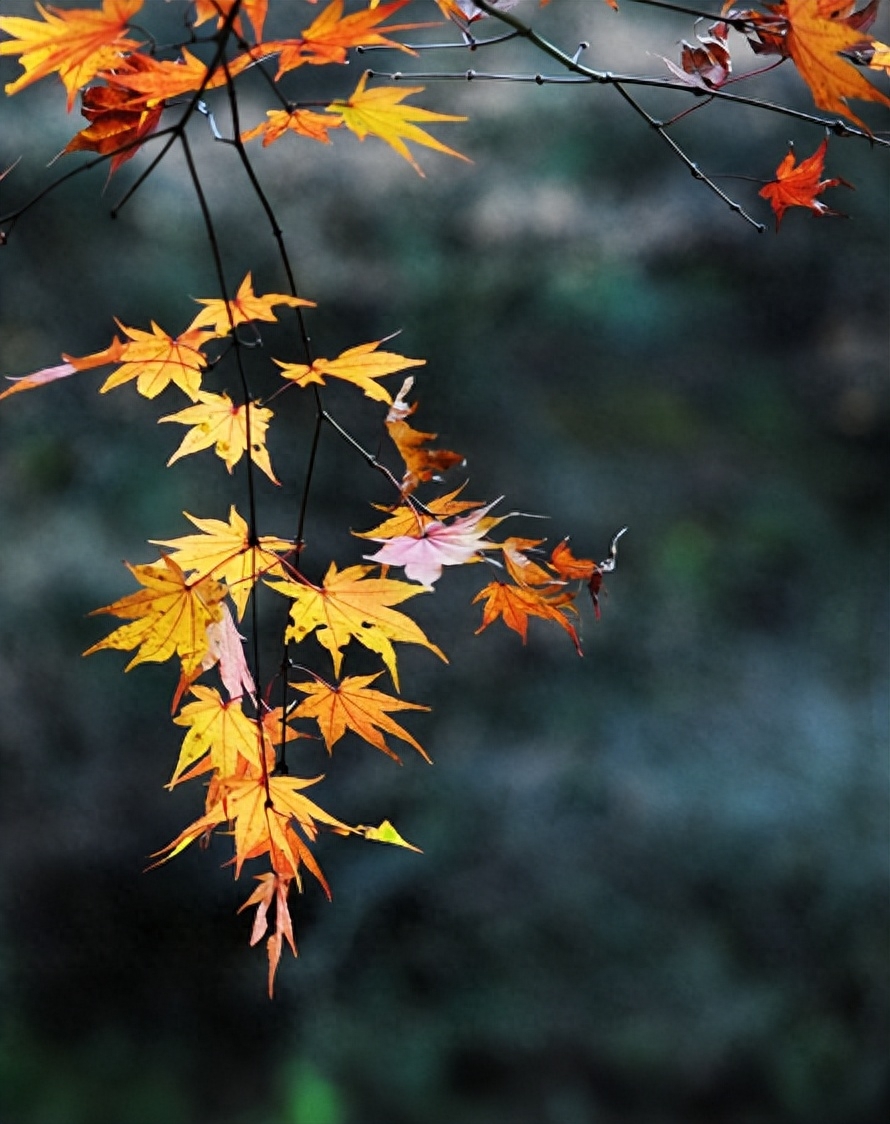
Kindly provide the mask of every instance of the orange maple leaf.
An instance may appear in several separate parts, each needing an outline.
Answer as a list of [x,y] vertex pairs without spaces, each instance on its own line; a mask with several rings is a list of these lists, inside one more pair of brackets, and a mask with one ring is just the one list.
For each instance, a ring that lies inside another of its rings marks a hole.
[[466,460],[462,455],[447,449],[425,449],[425,445],[436,438],[437,434],[418,431],[412,428],[406,420],[417,409],[417,404],[408,405],[406,398],[413,385],[413,377],[409,376],[404,382],[385,419],[386,428],[404,461],[406,470],[402,482],[402,491],[406,496],[415,490],[420,483],[439,478],[439,474],[454,466],[464,464]]
[[281,369],[282,377],[304,387],[313,384],[324,385],[325,376],[335,377],[359,387],[368,398],[391,404],[393,400],[389,392],[373,380],[405,369],[425,364],[427,360],[410,358],[395,353],[376,350],[385,339],[352,347],[332,360],[316,359],[309,365],[272,360]]
[[322,680],[293,683],[289,685],[307,696],[292,713],[292,718],[311,718],[317,721],[329,753],[348,728],[398,762],[400,758],[387,744],[383,734],[388,733],[411,745],[429,762],[430,758],[413,736],[389,716],[387,712],[407,710],[429,711],[429,707],[404,701],[369,687],[383,672],[378,672],[372,675],[347,677],[333,687]]
[[[243,36],[241,14],[245,15],[250,22],[256,39],[260,40],[268,8],[268,0],[241,0],[239,12],[232,25],[238,35]],[[194,26],[197,27],[210,19],[217,18],[217,29],[223,26],[236,0],[195,0],[195,17]]]
[[[279,80],[284,73],[306,64],[319,65],[346,63],[349,48],[362,46],[384,46],[401,50],[412,55],[416,53],[402,44],[383,35],[377,29],[379,24],[405,5],[410,0],[392,0],[381,7],[375,6],[343,16],[343,0],[333,0],[297,38],[264,42],[254,49],[254,53],[262,51],[263,55],[279,54],[279,68],[275,80]],[[422,24],[398,24],[379,29],[388,32],[401,31],[426,26]]]
[[307,109],[288,110],[268,110],[266,114],[268,120],[241,135],[242,141],[247,142],[259,136],[263,137],[263,147],[266,147],[283,136],[287,131],[327,144],[331,143],[329,133],[331,129],[340,127],[343,123]]
[[191,426],[178,448],[167,462],[168,467],[180,458],[214,446],[216,455],[224,461],[230,474],[246,450],[248,442],[247,433],[249,421],[250,435],[251,459],[274,484],[279,483],[273,472],[265,442],[267,429],[274,412],[255,403],[246,403],[236,407],[229,395],[197,391],[198,404],[186,408],[174,414],[161,417],[158,422],[175,422]]
[[210,326],[214,334],[221,338],[228,335],[232,327],[253,321],[275,322],[278,318],[272,309],[277,305],[285,305],[289,307],[315,307],[315,302],[287,294],[272,293],[258,296],[253,292],[252,273],[248,272],[241,284],[234,299],[229,301],[216,298],[206,299],[200,298],[195,302],[205,306],[192,321],[189,330]]
[[776,169],[776,180],[769,182],[758,193],[768,200],[775,213],[777,232],[786,210],[793,206],[805,207],[818,216],[839,216],[843,214],[830,208],[815,197],[828,188],[836,186],[853,186],[841,178],[821,179],[828,142],[826,137],[811,156],[796,164],[792,147]]
[[252,948],[265,934],[268,927],[267,913],[274,899],[276,910],[276,931],[267,939],[267,952],[269,965],[268,978],[268,992],[270,999],[274,997],[274,982],[285,938],[296,958],[297,951],[287,899],[292,877],[274,872],[264,874],[255,876],[261,882],[239,909],[239,913],[253,905],[257,906],[249,943]]
[[348,101],[336,101],[326,107],[326,112],[340,116],[347,127],[362,141],[369,135],[376,136],[383,140],[408,161],[420,175],[424,175],[405,142],[409,141],[458,158],[470,163],[468,158],[440,142],[420,127],[417,123],[452,122],[466,121],[466,117],[443,114],[400,103],[408,96],[423,92],[424,87],[401,88],[384,86],[366,90],[366,85],[370,71],[365,71]]
[[396,657],[392,641],[423,645],[447,663],[444,653],[429,640],[413,620],[391,607],[429,590],[418,585],[381,577],[369,578],[368,574],[377,567],[356,565],[339,572],[332,561],[321,588],[288,580],[267,582],[270,587],[292,599],[290,612],[291,622],[286,631],[285,640],[299,642],[316,630],[317,640],[331,653],[335,674],[339,677],[345,645],[352,639],[380,655],[389,670],[397,690],[399,686]]
[[163,102],[149,107],[131,104],[129,93],[107,86],[96,86],[85,90],[82,96],[82,114],[91,123],[74,136],[63,150],[63,154],[79,151],[93,151],[101,155],[117,152],[110,164],[109,176],[138,152],[141,142],[156,130],[164,109]]
[[572,640],[578,654],[582,654],[580,643],[575,628],[566,616],[566,611],[575,611],[570,603],[575,595],[568,591],[552,593],[527,587],[514,586],[504,582],[496,581],[489,584],[476,595],[472,603],[485,599],[482,624],[476,631],[480,633],[499,617],[526,642],[529,616],[553,621],[566,631]]
[[195,55],[183,48],[181,58],[176,60],[161,60],[142,54],[131,55],[100,72],[102,77],[110,84],[132,91],[139,96],[132,101],[148,102],[174,98],[189,92],[218,88],[255,63],[256,59],[252,55],[254,48],[220,66],[208,77],[208,67]]
[[135,50],[141,44],[125,36],[128,21],[141,9],[143,0],[103,0],[102,10],[80,9],[63,10],[35,5],[44,22],[20,17],[0,16],[0,29],[14,38],[0,43],[0,55],[19,54],[24,73],[15,81],[6,85],[6,93],[10,95],[54,72],[58,73],[68,92],[68,111],[73,107],[76,93],[101,71],[119,64],[123,53]]
[[228,523],[221,520],[196,518],[185,512],[185,516],[201,533],[168,540],[151,540],[153,544],[173,549],[167,559],[189,573],[192,581],[212,576],[224,580],[241,620],[254,583],[263,575],[281,575],[281,561],[279,554],[293,550],[293,543],[273,536],[260,536],[255,544],[251,543],[248,525],[232,504]]
[[221,602],[228,592],[224,585],[209,578],[189,582],[181,568],[170,557],[163,557],[160,562],[147,565],[126,565],[143,588],[93,612],[89,615],[110,614],[130,621],[84,652],[88,655],[103,649],[126,650],[139,649],[126,667],[126,672],[141,662],[162,662],[176,655],[180,656],[184,673],[189,674],[199,668],[208,652],[207,627],[220,619],[222,608]]
[[177,338],[171,337],[152,321],[152,333],[129,327],[115,321],[131,342],[121,344],[119,357],[123,364],[111,373],[100,388],[101,394],[136,378],[138,393],[151,400],[158,395],[173,381],[190,399],[196,401],[201,384],[202,372],[208,361],[199,348],[214,337],[213,333],[189,328]]

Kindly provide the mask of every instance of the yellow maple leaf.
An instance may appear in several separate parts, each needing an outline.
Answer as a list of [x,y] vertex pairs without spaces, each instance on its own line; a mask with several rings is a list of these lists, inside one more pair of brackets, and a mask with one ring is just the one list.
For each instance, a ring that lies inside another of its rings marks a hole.
[[332,561],[321,588],[288,580],[267,582],[270,587],[292,599],[290,622],[284,640],[300,641],[316,630],[317,639],[331,653],[335,674],[339,676],[343,655],[342,650],[351,638],[380,655],[398,691],[399,683],[393,641],[419,644],[429,649],[446,662],[447,658],[437,646],[430,642],[418,625],[404,614],[390,607],[429,590],[417,585],[381,577],[371,578],[366,576],[377,567],[356,565],[339,572]]
[[162,662],[175,655],[180,656],[184,673],[189,674],[199,668],[209,649],[207,631],[209,626],[220,619],[222,612],[221,602],[228,592],[224,585],[209,578],[188,582],[183,571],[170,557],[163,557],[159,563],[126,566],[144,588],[90,614],[110,614],[130,621],[84,652],[86,656],[102,649],[126,650],[139,649],[125,668],[126,672],[141,662]]
[[273,360],[281,369],[282,377],[304,387],[314,383],[324,386],[325,376],[335,377],[351,383],[361,389],[369,398],[391,404],[393,396],[373,380],[407,368],[426,364],[426,360],[409,358],[390,352],[376,350],[385,339],[352,347],[333,360],[317,359],[310,365],[284,362]]
[[130,328],[116,321],[129,340],[120,347],[121,366],[111,373],[100,388],[101,394],[136,378],[137,391],[146,398],[154,399],[173,381],[191,399],[195,402],[201,385],[202,371],[207,364],[207,359],[200,349],[204,343],[213,338],[213,334],[205,331],[189,329],[176,338],[171,337],[152,321],[152,332]]
[[222,520],[197,518],[185,512],[185,517],[202,532],[170,540],[151,540],[153,544],[171,548],[173,552],[165,558],[190,573],[192,581],[212,576],[224,580],[241,620],[253,585],[261,577],[268,574],[281,575],[281,563],[279,554],[293,550],[293,543],[273,536],[260,536],[255,544],[251,544],[248,525],[232,504],[228,524]]
[[228,302],[222,299],[198,299],[197,303],[206,306],[192,321],[190,330],[210,325],[215,336],[223,337],[229,334],[231,328],[252,321],[276,322],[278,318],[273,311],[275,305],[283,304],[289,307],[316,307],[314,302],[287,294],[273,293],[258,297],[253,290],[251,273],[248,272],[241,284],[234,299]]
[[6,85],[6,93],[10,95],[54,72],[58,73],[68,92],[68,111],[73,107],[77,91],[91,81],[100,71],[114,66],[125,52],[135,50],[140,44],[124,35],[128,21],[141,9],[143,0],[104,0],[101,11],[86,9],[62,10],[35,5],[44,22],[21,17],[7,16],[0,17],[0,29],[14,38],[0,43],[0,55],[18,54],[24,72],[17,80]]
[[266,431],[274,412],[253,402],[236,407],[229,395],[198,391],[198,404],[160,418],[159,422],[178,422],[192,427],[183,439],[179,447],[167,462],[168,467],[180,458],[214,446],[216,455],[224,461],[230,474],[246,450],[248,423],[250,430],[251,459],[273,483],[279,483],[273,472],[266,447]]
[[175,724],[189,728],[183,741],[178,760],[168,787],[212,769],[217,770],[223,777],[235,775],[241,758],[258,772],[262,771],[261,738],[262,727],[258,728],[257,721],[243,714],[240,698],[225,702],[215,689],[196,684],[190,689],[196,700],[185,705],[173,720]]
[[291,683],[292,687],[307,696],[292,713],[292,718],[311,718],[317,721],[329,753],[347,730],[352,730],[367,742],[397,761],[398,757],[387,744],[383,734],[388,733],[410,744],[429,762],[430,758],[413,736],[389,716],[387,712],[406,710],[430,710],[426,706],[406,702],[369,687],[382,673],[378,672],[372,675],[347,677],[333,687],[321,680]]
[[417,123],[452,122],[466,121],[467,117],[442,114],[417,107],[399,104],[408,96],[423,92],[424,87],[377,87],[366,91],[369,72],[365,71],[347,102],[337,101],[326,107],[326,112],[340,116],[347,127],[362,141],[370,134],[383,140],[408,161],[420,175],[424,175],[405,142],[409,141],[469,162],[468,158],[440,142],[420,127]]

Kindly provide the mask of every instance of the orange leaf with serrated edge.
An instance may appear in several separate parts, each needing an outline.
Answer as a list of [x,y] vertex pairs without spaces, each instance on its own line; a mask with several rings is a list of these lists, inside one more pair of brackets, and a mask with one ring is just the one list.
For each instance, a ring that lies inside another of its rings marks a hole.
[[[238,767],[238,759],[242,758],[258,772],[262,770],[261,730],[256,721],[243,714],[240,699],[224,701],[215,689],[196,684],[190,690],[197,700],[186,704],[174,719],[175,724],[189,728],[183,741],[177,763],[168,786],[172,788],[183,779],[188,779],[214,768],[223,776],[235,775]],[[188,778],[182,775],[189,769]]]
[[273,310],[274,306],[283,304],[289,307],[316,307],[314,302],[287,294],[272,293],[257,297],[253,290],[252,275],[248,272],[241,284],[234,299],[228,302],[221,299],[197,299],[197,303],[206,306],[196,316],[190,326],[190,330],[209,326],[217,337],[223,337],[229,334],[231,326],[237,327],[242,324],[253,321],[275,322],[278,318]]
[[247,142],[259,136],[263,138],[263,147],[267,147],[288,132],[309,138],[325,144],[331,143],[329,133],[331,129],[340,127],[343,123],[307,109],[287,110],[268,110],[266,114],[267,120],[254,128],[241,134],[242,141]]
[[184,511],[185,517],[202,532],[169,540],[150,540],[155,545],[171,548],[172,552],[167,558],[191,574],[191,581],[209,576],[224,579],[241,619],[253,586],[259,578],[269,574],[281,575],[281,563],[279,554],[293,550],[293,543],[273,536],[260,536],[255,544],[251,544],[248,525],[232,504],[228,523],[221,520],[197,518]]
[[271,872],[256,876],[260,884],[238,910],[239,913],[253,905],[257,906],[249,944],[253,947],[265,934],[268,927],[267,912],[274,899],[276,908],[276,931],[267,939],[267,950],[269,966],[268,979],[268,992],[270,1000],[274,995],[274,981],[285,938],[296,958],[297,952],[287,898],[292,878]]
[[86,656],[102,649],[139,650],[126,667],[126,672],[141,662],[162,662],[176,655],[180,656],[184,673],[188,674],[200,666],[208,651],[207,631],[212,622],[220,620],[222,608],[220,603],[227,593],[225,585],[209,578],[188,582],[183,571],[170,557],[163,557],[157,564],[126,566],[144,588],[90,614],[110,614],[130,621],[84,652]]
[[340,572],[332,561],[321,588],[289,581],[271,581],[266,584],[291,599],[290,622],[284,640],[300,641],[316,630],[317,640],[331,653],[335,674],[339,676],[345,645],[352,639],[380,655],[398,691],[399,683],[393,641],[423,645],[447,663],[444,653],[429,640],[414,620],[390,607],[429,590],[418,585],[381,577],[367,577],[376,566],[352,566]]
[[[240,15],[246,16],[252,26],[256,40],[261,38],[268,7],[268,0],[241,0],[239,12],[232,25],[237,35],[243,35]],[[223,26],[236,0],[195,0],[195,17],[194,26],[197,27],[210,19],[217,18],[217,29]]]
[[400,757],[388,746],[383,735],[388,733],[411,745],[429,762],[430,758],[413,736],[390,717],[387,712],[407,710],[429,711],[429,707],[404,701],[369,687],[382,673],[378,672],[372,675],[347,677],[333,687],[323,681],[291,683],[292,687],[308,696],[292,713],[291,717],[313,719],[317,721],[329,753],[347,730],[352,730],[367,742],[398,762]]
[[555,590],[562,583],[552,575],[528,557],[526,552],[539,547],[544,540],[539,540],[511,537],[501,544],[505,565],[509,574],[518,585],[530,588],[549,586]]
[[225,67],[220,66],[208,78],[208,67],[197,57],[183,47],[181,60],[161,60],[142,54],[131,55],[115,64],[113,69],[104,69],[100,75],[110,84],[134,92],[133,101],[149,102],[174,98],[200,89],[207,90],[218,88],[256,62],[249,52],[228,61]]
[[65,378],[84,370],[119,362],[122,352],[122,345],[116,336],[109,347],[99,352],[80,358],[71,357],[63,354],[62,358],[66,360],[63,364],[43,369],[26,376],[16,377],[6,376],[14,384],[0,394],[0,400],[20,392],[35,389],[50,382]]
[[568,591],[551,594],[526,587],[513,586],[503,582],[492,582],[479,592],[473,600],[474,604],[484,599],[483,620],[477,634],[481,632],[500,617],[508,627],[520,635],[525,644],[527,636],[528,618],[532,616],[555,622],[569,634],[579,655],[582,654],[577,632],[565,614],[573,610],[571,604],[574,594]]
[[426,364],[426,360],[409,358],[395,353],[377,350],[385,340],[378,340],[348,349],[333,360],[315,359],[311,365],[289,363],[273,360],[281,370],[282,377],[291,381],[302,387],[312,384],[324,385],[325,377],[334,377],[357,386],[369,398],[391,404],[393,400],[388,391],[374,380],[405,369]]
[[380,28],[381,23],[405,5],[410,0],[394,0],[380,7],[373,7],[343,16],[343,0],[333,0],[300,35],[292,39],[267,41],[254,48],[254,54],[277,54],[279,67],[275,80],[279,80],[283,74],[306,64],[315,65],[340,64],[346,63],[349,49],[357,47],[383,46],[397,49],[413,55],[414,51],[379,32],[384,31],[389,33],[429,26],[425,24],[394,24]]
[[568,544],[568,538],[556,545],[551,553],[550,564],[562,579],[571,581],[575,580],[590,581],[601,568],[597,563],[588,559],[579,559],[574,556]]
[[785,212],[789,207],[805,207],[818,216],[840,216],[841,213],[830,208],[815,197],[828,188],[836,186],[853,187],[842,178],[821,179],[827,147],[827,139],[823,139],[822,143],[811,156],[796,164],[793,149],[789,151],[776,169],[776,180],[766,184],[758,193],[770,202],[776,216],[777,232]]
[[370,134],[383,140],[412,165],[419,175],[425,175],[409,151],[406,141],[421,145],[468,162],[468,158],[440,142],[420,127],[418,123],[457,122],[465,121],[466,117],[443,114],[412,106],[402,105],[404,98],[423,91],[424,87],[399,88],[395,87],[380,87],[365,90],[369,72],[364,72],[352,96],[345,102],[338,101],[327,106],[326,112],[340,116],[347,127],[362,141]]
[[104,0],[101,11],[86,9],[63,10],[35,5],[44,21],[12,16],[0,16],[0,29],[13,38],[0,43],[0,56],[18,54],[24,73],[15,81],[6,85],[6,93],[10,95],[54,72],[58,74],[68,92],[68,111],[72,109],[77,91],[88,83],[101,71],[118,63],[123,53],[134,50],[141,44],[125,36],[128,21],[141,9],[143,0]]
[[466,459],[461,455],[448,449],[426,449],[425,445],[436,438],[437,434],[418,431],[412,428],[405,419],[416,411],[417,404],[409,405],[405,399],[413,385],[413,377],[409,376],[404,382],[387,415],[385,425],[407,468],[402,481],[402,492],[409,495],[421,483],[437,478],[439,474],[454,466],[464,464]]
[[195,402],[201,385],[202,372],[208,360],[199,348],[212,337],[213,333],[190,329],[174,339],[152,321],[152,333],[129,327],[115,321],[130,341],[121,345],[119,357],[123,364],[109,375],[100,388],[101,394],[136,378],[137,391],[146,398],[154,399],[172,382]]
[[85,90],[82,96],[82,114],[91,123],[73,137],[63,150],[63,154],[81,151],[92,151],[104,156],[127,146],[126,150],[118,152],[111,161],[109,175],[113,175],[120,166],[138,153],[141,142],[156,130],[165,106],[161,103],[148,107],[142,104],[134,106],[130,101],[130,95],[122,90],[106,86],[96,86]]
[[250,432],[251,459],[273,483],[279,483],[273,472],[266,447],[266,431],[274,412],[253,402],[236,407],[229,395],[198,391],[198,404],[160,418],[159,422],[175,422],[191,426],[178,448],[168,461],[168,467],[180,458],[214,446],[216,455],[224,461],[230,474],[246,450],[248,438],[248,420]]

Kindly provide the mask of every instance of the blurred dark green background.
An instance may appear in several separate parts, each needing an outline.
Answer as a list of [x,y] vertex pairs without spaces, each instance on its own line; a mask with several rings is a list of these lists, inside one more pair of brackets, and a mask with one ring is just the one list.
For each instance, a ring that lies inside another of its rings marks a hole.
[[[265,997],[265,953],[247,948],[250,918],[234,915],[252,880],[233,885],[224,839],[145,875],[146,858],[202,810],[198,785],[164,792],[182,733],[166,717],[175,671],[146,664],[124,677],[119,653],[78,657],[110,624],[86,615],[132,588],[121,562],[153,559],[145,540],[187,533],[182,510],[217,519],[245,504],[242,468],[230,479],[209,452],[163,468],[183,431],[153,422],[184,404],[174,390],[150,404],[128,387],[100,399],[92,373],[2,403],[0,433],[0,1121],[21,1124],[873,1124],[890,1109],[887,1057],[887,692],[888,182],[886,157],[862,142],[831,140],[826,170],[857,185],[825,196],[849,221],[789,212],[780,235],[755,233],[705,191],[608,89],[479,84],[429,84],[419,104],[472,117],[435,134],[473,159],[472,167],[420,149],[425,181],[381,143],[337,134],[330,149],[294,137],[252,152],[292,249],[320,355],[401,330],[398,349],[430,360],[417,379],[418,425],[467,455],[468,495],[551,518],[509,524],[511,533],[571,538],[577,554],[602,558],[616,529],[630,525],[599,625],[586,613],[582,661],[563,634],[533,622],[527,647],[498,624],[477,638],[479,569],[448,572],[417,613],[452,663],[406,649],[401,659],[404,696],[435,709],[408,722],[437,764],[406,757],[403,768],[347,739],[330,763],[312,743],[294,769],[329,774],[319,800],[352,823],[391,818],[424,855],[327,837],[318,850],[335,895],[330,905],[314,884],[294,905],[301,959],[283,958],[275,1003]],[[217,295],[211,258],[181,158],[173,154],[112,223],[107,213],[147,160],[127,164],[104,193],[102,168],[70,182],[23,218],[0,255],[1,373],[22,374],[107,345],[113,321],[180,332],[195,313],[189,297]],[[370,527],[385,485],[329,433],[310,507],[306,569],[355,563],[368,548],[347,531]],[[561,44],[591,38],[591,64],[656,74],[693,21],[564,0],[539,18]],[[81,124],[52,80],[1,103],[0,168],[24,157],[0,188],[0,212],[16,206],[81,156],[44,167]],[[267,228],[230,149],[212,143],[199,122],[194,132],[232,286],[251,268],[259,292],[286,288]],[[676,132],[707,171],[770,177],[792,137],[805,156],[820,142],[818,131],[738,108],[710,106]],[[261,517],[268,532],[291,533],[312,411],[289,395],[269,442],[283,488],[261,487]],[[377,69],[540,69],[541,60],[481,53],[370,59]],[[382,411],[347,388],[328,397],[337,416],[376,448]],[[344,72],[292,75],[290,95],[346,96],[364,63]],[[250,370],[257,387],[272,387],[267,355],[299,359],[285,330],[270,328]],[[766,224],[772,220],[755,182],[719,181]],[[245,79],[244,125],[258,123],[267,103],[261,82]],[[146,12],[174,38],[183,7],[150,0]],[[780,70],[769,94],[810,106],[798,79]],[[234,371],[222,366],[209,385],[236,390]],[[281,613],[270,594],[261,607],[270,630]]]

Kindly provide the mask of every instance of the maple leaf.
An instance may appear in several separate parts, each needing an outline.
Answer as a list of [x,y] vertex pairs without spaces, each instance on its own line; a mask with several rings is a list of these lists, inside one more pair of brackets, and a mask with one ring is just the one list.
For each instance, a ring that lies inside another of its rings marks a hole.
[[359,387],[368,398],[392,404],[392,396],[374,380],[405,369],[425,364],[427,360],[408,358],[396,353],[376,350],[386,340],[378,340],[348,349],[333,360],[315,359],[311,365],[273,361],[281,369],[282,377],[291,381],[302,387],[312,384],[324,385],[325,376],[335,377]]
[[487,514],[498,500],[470,514],[455,518],[449,525],[435,519],[426,524],[419,535],[404,535],[386,539],[383,546],[376,554],[363,557],[384,565],[404,566],[406,577],[425,586],[432,586],[441,575],[443,567],[481,561],[480,551],[494,548],[496,544],[484,541],[484,535],[502,519],[486,519]]
[[539,540],[510,537],[501,546],[505,565],[510,575],[518,585],[532,589],[543,586],[552,587],[551,592],[557,591],[563,583],[528,557],[526,552],[539,547],[544,540]]
[[[167,787],[171,788],[184,779],[189,779],[214,768],[224,777],[236,775],[240,757],[260,772],[263,766],[262,755],[264,748],[256,720],[244,715],[239,698],[224,701],[215,689],[196,684],[190,690],[197,700],[187,704],[173,720],[175,724],[188,727],[172,777]],[[187,777],[182,775],[189,769]]]
[[480,591],[473,600],[474,604],[485,598],[483,620],[477,635],[500,617],[508,627],[519,634],[525,644],[527,637],[528,618],[532,616],[553,621],[566,631],[572,640],[578,654],[582,653],[576,630],[565,614],[569,611],[574,611],[570,603],[574,595],[567,590],[552,594],[530,588],[514,586],[504,582],[494,581]]
[[171,99],[189,92],[219,88],[256,62],[250,51],[231,60],[208,76],[208,67],[197,57],[184,48],[179,60],[160,60],[150,56],[138,54],[132,55],[114,65],[113,69],[103,69],[100,74],[108,83],[135,92],[143,102]]
[[365,71],[349,100],[344,102],[338,101],[326,106],[326,112],[340,116],[347,127],[362,141],[369,135],[376,136],[383,140],[408,161],[420,175],[424,173],[413,157],[405,142],[409,141],[469,162],[468,158],[440,142],[420,127],[417,123],[450,122],[466,121],[466,117],[442,114],[412,106],[400,105],[404,98],[423,91],[424,87],[401,88],[395,87],[378,87],[371,90],[365,89],[370,71]]
[[760,190],[759,195],[767,199],[775,212],[777,232],[786,210],[793,206],[805,207],[818,216],[839,216],[843,214],[830,208],[816,197],[828,188],[838,186],[853,187],[842,178],[821,179],[828,142],[826,137],[811,156],[796,164],[793,147],[789,151],[776,169],[776,179],[768,183]]
[[719,88],[728,80],[732,72],[732,62],[728,46],[728,24],[721,22],[711,26],[705,36],[697,35],[698,43],[694,45],[681,40],[681,62],[679,67],[667,58],[663,59],[669,69],[685,84],[708,89]]
[[99,352],[80,358],[63,355],[64,363],[53,367],[45,368],[26,376],[14,377],[6,376],[14,384],[0,394],[0,400],[20,392],[33,389],[51,382],[68,377],[81,371],[120,361],[122,345],[116,336],[110,346]]
[[273,536],[261,536],[252,544],[248,526],[232,504],[228,523],[214,519],[201,519],[184,512],[185,517],[201,532],[169,540],[151,540],[153,544],[173,549],[166,558],[191,574],[191,581],[212,576],[224,580],[241,620],[254,583],[265,574],[281,574],[281,561],[278,554],[293,550],[293,543]]
[[84,91],[82,97],[82,114],[91,124],[76,134],[63,150],[63,154],[79,151],[93,151],[101,155],[117,152],[111,161],[109,176],[138,152],[141,141],[155,131],[162,115],[164,107],[163,102],[149,107],[131,104],[129,94],[122,90],[106,86],[95,86]]
[[174,414],[161,417],[158,422],[175,422],[191,426],[178,448],[167,462],[168,467],[180,458],[214,446],[216,455],[224,461],[230,474],[246,450],[248,442],[248,422],[250,431],[251,459],[274,484],[279,483],[273,472],[266,447],[266,431],[273,414],[272,410],[250,402],[237,407],[228,395],[197,391],[198,404],[186,408]]
[[[211,623],[207,631],[208,653],[202,664],[202,672],[218,664],[220,677],[230,699],[240,698],[244,693],[253,694],[255,690],[255,683],[246,662],[243,645],[244,638],[239,634],[228,606],[224,604],[222,616],[219,621]],[[173,710],[178,706],[178,697],[174,703]]]
[[267,939],[267,951],[269,967],[268,976],[268,992],[270,1000],[274,995],[274,981],[281,955],[284,939],[288,942],[295,958],[297,953],[287,898],[292,878],[275,872],[255,876],[260,884],[238,910],[239,913],[253,905],[257,907],[249,943],[252,948],[265,934],[268,927],[267,913],[274,899],[276,910],[276,931]]
[[[333,0],[297,38],[264,42],[256,50],[268,54],[279,54],[279,68],[274,81],[279,80],[283,74],[305,64],[320,65],[346,63],[349,48],[363,46],[383,46],[397,49],[413,55],[414,51],[400,43],[383,35],[375,28],[411,0],[392,0],[381,7],[374,5],[367,9],[343,16],[343,0]],[[423,24],[398,24],[379,29],[388,32],[401,31],[427,26]]]
[[141,9],[143,0],[103,0],[102,10],[80,9],[63,10],[35,5],[44,22],[20,17],[0,17],[0,29],[14,38],[0,43],[0,55],[19,54],[24,73],[15,81],[6,85],[6,93],[10,95],[54,72],[58,74],[68,92],[68,111],[72,109],[77,92],[103,70],[116,64],[123,53],[137,49],[141,44],[124,36],[128,21]]
[[[232,25],[237,35],[244,36],[241,21],[241,14],[245,15],[253,28],[255,39],[260,40],[268,8],[268,0],[241,0],[239,12]],[[217,18],[217,30],[223,26],[236,0],[195,0],[195,13],[194,28],[213,18]]]
[[404,701],[369,687],[383,672],[378,672],[372,675],[347,677],[333,687],[321,680],[289,684],[307,696],[292,713],[292,718],[316,719],[329,753],[348,728],[395,760],[400,761],[399,757],[388,745],[383,735],[388,733],[411,745],[429,762],[430,758],[413,736],[389,716],[387,712],[407,710],[429,711],[429,707]]
[[402,493],[408,495],[422,482],[438,478],[438,474],[465,462],[462,455],[446,449],[424,449],[425,444],[436,438],[437,434],[418,431],[412,428],[406,420],[417,409],[417,404],[409,405],[405,399],[413,385],[413,377],[409,376],[404,382],[385,419],[386,428],[407,467],[402,482]]
[[391,607],[428,590],[417,585],[381,577],[371,578],[367,576],[375,567],[356,565],[339,572],[332,561],[321,588],[289,581],[271,581],[266,584],[294,601],[290,610],[291,623],[286,630],[285,641],[300,641],[317,629],[316,638],[331,653],[335,674],[339,677],[344,648],[351,638],[380,655],[398,691],[399,683],[393,641],[423,645],[447,663],[444,653],[430,641],[414,621]]
[[126,667],[126,672],[141,662],[162,662],[176,655],[180,656],[184,673],[188,674],[200,666],[208,651],[207,629],[212,623],[219,620],[222,612],[221,600],[227,595],[226,586],[209,578],[188,582],[181,568],[169,557],[162,557],[161,562],[147,565],[125,565],[144,588],[90,614],[110,614],[130,621],[84,652],[86,656],[103,649],[138,650]]
[[287,132],[291,132],[327,144],[331,143],[329,133],[331,129],[340,127],[343,123],[324,116],[311,110],[298,108],[291,110],[267,110],[267,121],[241,134],[242,142],[247,142],[259,136],[263,137],[263,147],[267,147]]
[[273,311],[274,306],[283,304],[289,307],[315,307],[315,302],[287,294],[270,293],[259,297],[253,292],[252,275],[248,272],[241,284],[234,299],[230,301],[215,298],[207,299],[197,299],[196,303],[204,305],[204,309],[196,315],[188,330],[210,326],[214,334],[221,338],[227,336],[232,328],[251,321],[275,322],[278,318]]
[[176,338],[171,337],[152,321],[152,333],[128,327],[116,321],[130,341],[121,345],[119,358],[124,361],[117,370],[111,373],[100,388],[101,394],[136,378],[137,391],[146,398],[153,399],[173,381],[192,401],[196,401],[201,384],[201,373],[208,360],[199,348],[212,337],[212,333],[190,328]]
[[387,518],[375,528],[365,532],[351,532],[357,537],[365,538],[375,541],[383,541],[405,535],[416,536],[437,517],[444,518],[483,506],[482,501],[463,501],[455,499],[466,485],[462,484],[458,489],[429,501],[422,509],[409,502],[404,502],[394,509],[380,505],[371,505],[380,510],[391,512]]

